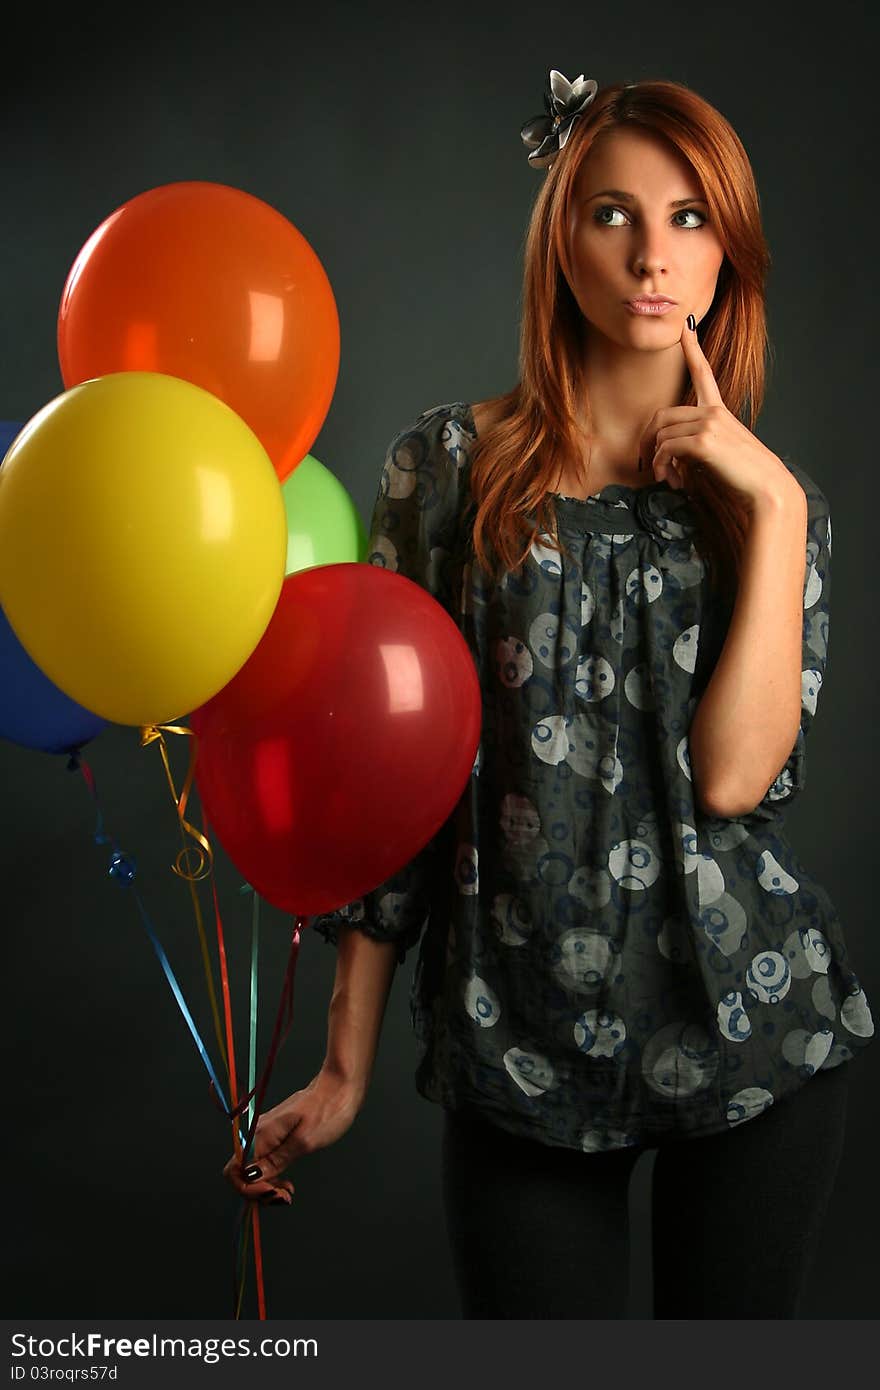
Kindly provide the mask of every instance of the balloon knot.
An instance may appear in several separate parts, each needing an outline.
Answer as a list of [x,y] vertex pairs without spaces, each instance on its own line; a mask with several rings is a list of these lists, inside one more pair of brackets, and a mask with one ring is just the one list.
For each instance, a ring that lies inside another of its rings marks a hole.
[[125,856],[116,849],[111,856],[110,867],[108,871],[110,877],[114,877],[123,884],[129,884],[135,876],[136,870],[136,861]]

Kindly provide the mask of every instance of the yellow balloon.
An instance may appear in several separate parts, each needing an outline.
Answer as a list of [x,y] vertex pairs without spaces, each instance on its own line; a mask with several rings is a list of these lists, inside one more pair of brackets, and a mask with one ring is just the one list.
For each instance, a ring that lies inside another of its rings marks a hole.
[[135,725],[168,722],[202,705],[229,682],[258,645],[275,609],[285,575],[287,529],[285,505],[275,469],[260,441],[238,414],[213,394],[183,379],[152,372],[121,372],[85,381],[54,398],[31,418],[13,442],[0,468],[0,603],[20,642],[39,667],[63,692],[106,720]]

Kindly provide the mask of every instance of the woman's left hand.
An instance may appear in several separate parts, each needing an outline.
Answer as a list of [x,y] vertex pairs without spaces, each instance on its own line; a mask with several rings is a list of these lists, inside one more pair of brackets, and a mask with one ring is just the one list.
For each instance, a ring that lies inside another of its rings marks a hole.
[[728,484],[750,513],[767,499],[781,496],[794,485],[799,486],[781,460],[759,440],[725,407],[710,365],[699,343],[696,331],[689,329],[685,320],[680,340],[697,398],[697,405],[661,407],[651,418],[641,438],[640,458],[651,462],[655,478],[667,481],[675,490],[688,489],[690,470],[707,468]]

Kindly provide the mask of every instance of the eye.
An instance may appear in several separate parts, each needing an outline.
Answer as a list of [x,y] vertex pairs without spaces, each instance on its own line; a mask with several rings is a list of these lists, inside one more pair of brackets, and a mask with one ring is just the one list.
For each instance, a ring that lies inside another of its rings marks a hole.
[[604,220],[601,215],[606,212],[618,212],[624,215],[622,209],[612,205],[605,204],[600,206],[593,212],[593,220],[602,225],[615,225]]
[[[681,223],[677,224],[685,230],[696,229],[706,224],[708,218],[702,211],[696,208],[685,208],[680,210],[673,216],[678,217],[692,216],[701,219],[694,224],[686,225]],[[614,205],[602,204],[593,212],[593,220],[603,226],[622,225],[612,223],[602,218],[601,214],[607,211],[612,213],[617,212],[626,217],[624,210]]]
[[685,208],[678,211],[674,216],[695,216],[701,220],[695,226],[703,226],[708,220],[707,215],[697,208]]

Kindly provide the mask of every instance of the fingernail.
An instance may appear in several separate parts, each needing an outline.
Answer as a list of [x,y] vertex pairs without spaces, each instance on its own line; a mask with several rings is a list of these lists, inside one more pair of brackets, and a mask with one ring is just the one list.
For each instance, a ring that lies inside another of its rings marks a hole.
[[695,317],[691,312],[687,317],[687,325],[692,331],[696,331],[696,322]]
[[286,1198],[280,1196],[276,1196],[269,1200],[269,1205],[276,1205],[280,1204],[285,1205],[290,1205]]
[[246,1181],[252,1182],[261,1178],[262,1176],[262,1171],[260,1167],[254,1164],[243,1170],[243,1175]]
[[638,462],[638,471],[642,471],[643,467],[643,462],[641,458],[642,457],[639,457]]

